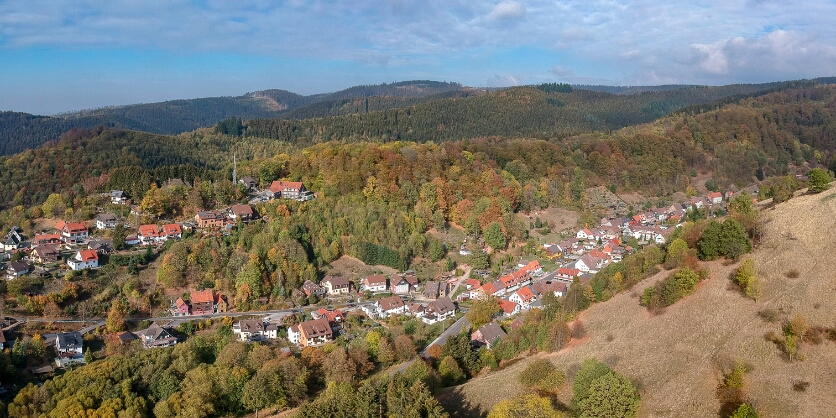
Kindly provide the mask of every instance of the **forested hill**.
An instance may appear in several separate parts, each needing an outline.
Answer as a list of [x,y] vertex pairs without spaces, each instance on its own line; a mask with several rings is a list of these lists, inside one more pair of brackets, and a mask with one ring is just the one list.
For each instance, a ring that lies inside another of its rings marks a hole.
[[[254,92],[235,97],[214,97],[110,107],[72,112],[53,117],[39,116],[17,112],[0,112],[0,155],[8,155],[39,146],[45,142],[58,139],[60,135],[74,127],[90,129],[98,125],[172,135],[214,125],[221,120],[232,117],[247,119],[276,117],[298,108],[322,102],[372,97],[372,109],[377,110],[374,103],[380,102],[379,108],[399,107],[403,101],[412,98],[423,98],[437,94],[461,91],[466,88],[457,83],[453,83],[419,80],[388,84],[355,86],[338,92],[305,96],[282,90],[267,90]],[[323,111],[315,108],[306,112],[311,116],[295,116],[300,117],[331,115],[330,110]],[[326,105],[327,110],[334,105]]]
[[[361,100],[321,103],[317,112],[312,108],[302,108],[295,112],[309,111],[304,116],[336,114],[342,115],[299,120],[271,119],[254,119],[246,123],[245,136],[269,138],[305,145],[332,140],[358,141],[362,140],[445,141],[487,136],[522,136],[542,138],[560,138],[597,131],[607,132],[627,126],[649,122],[685,107],[709,103],[729,97],[748,97],[788,88],[815,85],[813,81],[803,81],[763,85],[734,85],[718,87],[695,87],[621,95],[571,88],[556,92],[550,85],[510,88],[483,94],[471,94],[455,93],[455,97],[441,98],[408,106],[369,112],[369,108],[384,108],[397,104],[396,100]],[[405,100],[400,103],[408,105],[410,101]],[[421,99],[412,99],[413,104]]]
[[[176,136],[163,136],[117,129],[77,130],[64,135],[62,140],[14,155],[0,157],[0,200],[4,207],[41,204],[51,192],[72,194],[117,189],[127,190],[134,199],[141,198],[151,181],[179,177],[189,181],[197,177],[207,180],[231,178],[231,149],[238,155],[238,176],[250,175],[266,183],[280,177],[303,181],[312,191],[341,195],[378,191],[390,200],[410,201],[423,184],[437,177],[467,196],[478,183],[469,174],[467,186],[460,185],[465,172],[491,166],[505,173],[513,187],[507,194],[524,210],[568,198],[569,185],[607,185],[622,190],[662,196],[689,188],[692,172],[712,172],[718,185],[747,185],[759,178],[789,174],[794,166],[823,164],[836,170],[836,86],[815,86],[782,91],[736,102],[704,113],[672,115],[645,125],[625,128],[609,134],[585,134],[558,140],[520,139],[514,136],[471,139],[424,145],[402,141],[394,144],[331,142],[310,147],[257,137],[238,138],[204,129]],[[505,94],[527,93],[530,98],[535,93],[527,89],[513,89]],[[456,201],[454,190],[450,189],[448,211]],[[608,95],[586,91],[576,94]]]

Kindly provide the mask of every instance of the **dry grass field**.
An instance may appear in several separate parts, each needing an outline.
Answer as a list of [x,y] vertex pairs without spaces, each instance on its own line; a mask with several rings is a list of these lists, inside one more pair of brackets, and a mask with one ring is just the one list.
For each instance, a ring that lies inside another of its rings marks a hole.
[[[777,310],[783,319],[799,313],[805,316],[811,326],[836,326],[836,243],[831,235],[836,228],[836,188],[820,194],[800,196],[762,213],[766,223],[766,233],[762,245],[751,255],[756,261],[756,272],[762,282],[762,294],[758,302],[742,297],[731,285],[730,276],[740,264],[717,261],[705,264],[711,272],[711,279],[700,284],[696,293],[681,300],[659,315],[651,315],[639,305],[638,293],[668,274],[663,272],[642,282],[632,291],[618,295],[608,302],[595,305],[579,317],[587,329],[587,337],[574,346],[554,354],[543,354],[571,377],[584,359],[594,357],[605,362],[634,381],[642,394],[641,417],[717,417],[721,406],[715,395],[724,370],[735,361],[743,361],[753,368],[746,376],[746,396],[765,417],[816,417],[836,415],[836,344],[827,340],[818,345],[802,343],[799,350],[806,360],[789,362],[778,346],[763,337],[771,331],[780,332],[780,323],[767,323],[757,313],[767,309]],[[525,359],[501,371],[477,378],[461,386],[449,389],[440,395],[444,406],[459,416],[480,416],[499,401],[520,394],[516,376],[531,359]],[[567,384],[557,398],[566,404],[572,396]],[[809,382],[805,391],[794,390],[794,383]]]
[[330,264],[326,271],[326,275],[335,275],[347,277],[351,280],[356,281],[370,275],[377,274],[383,274],[388,276],[397,273],[397,270],[387,266],[380,265],[368,266],[358,259],[347,255],[344,255]]

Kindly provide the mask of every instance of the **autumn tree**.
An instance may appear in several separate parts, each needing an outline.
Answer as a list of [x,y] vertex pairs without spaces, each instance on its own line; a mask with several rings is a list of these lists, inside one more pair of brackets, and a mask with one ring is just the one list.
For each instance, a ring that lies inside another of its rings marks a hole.
[[755,275],[754,266],[754,260],[750,258],[745,260],[737,270],[735,277],[735,281],[747,297],[757,300],[759,293],[759,281]]
[[485,243],[495,250],[504,250],[507,246],[507,239],[501,225],[497,222],[492,222],[486,229],[484,233]]
[[488,297],[488,298],[476,300],[466,314],[468,320],[473,328],[477,329],[483,325],[492,321],[493,317],[501,311],[501,308],[498,301],[495,297]]
[[808,174],[809,184],[809,188],[810,192],[815,193],[819,193],[829,188],[829,184],[831,180],[830,175],[824,169],[820,168],[815,168]]
[[565,414],[555,409],[549,398],[531,394],[526,394],[498,402],[488,414],[488,418],[565,418]]

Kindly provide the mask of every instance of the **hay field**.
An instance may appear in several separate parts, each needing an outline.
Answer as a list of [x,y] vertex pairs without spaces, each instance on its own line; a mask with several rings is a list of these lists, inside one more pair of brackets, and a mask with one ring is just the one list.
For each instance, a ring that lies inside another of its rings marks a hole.
[[[720,261],[707,263],[712,278],[700,284],[696,293],[676,303],[661,314],[653,316],[639,305],[638,293],[667,274],[663,272],[639,284],[633,291],[621,294],[607,302],[594,306],[580,316],[587,330],[587,337],[575,346],[553,354],[542,354],[571,376],[585,358],[594,357],[606,362],[635,382],[642,395],[641,417],[717,417],[721,406],[715,395],[724,368],[734,361],[745,361],[754,369],[746,375],[748,396],[764,417],[815,417],[836,415],[836,344],[826,340],[819,345],[801,344],[799,351],[807,357],[805,361],[788,362],[777,346],[763,338],[766,333],[779,330],[779,324],[765,322],[756,314],[763,309],[783,310],[785,317],[799,313],[806,316],[811,326],[836,326],[836,241],[831,236],[836,230],[836,188],[821,194],[800,196],[763,212],[766,223],[766,234],[762,245],[751,255],[756,261],[756,271],[762,282],[762,296],[757,302],[745,298],[730,287],[729,277],[739,264],[725,265]],[[521,389],[515,378],[531,359],[525,359],[502,371],[478,378],[444,392],[439,396],[446,408],[460,416],[479,416],[499,401],[519,394]],[[572,393],[567,385],[557,398],[567,404]],[[805,392],[794,391],[793,383],[810,382]],[[800,273],[798,278],[788,278],[785,273],[794,269]]]

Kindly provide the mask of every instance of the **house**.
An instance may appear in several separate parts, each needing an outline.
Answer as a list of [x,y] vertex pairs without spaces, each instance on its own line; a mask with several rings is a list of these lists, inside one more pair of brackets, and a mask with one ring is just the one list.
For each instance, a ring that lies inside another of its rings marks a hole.
[[234,222],[239,220],[244,222],[252,220],[254,217],[254,213],[250,205],[246,204],[238,204],[230,206],[232,207],[229,210],[229,216]]
[[281,181],[277,180],[272,182],[269,188],[270,192],[272,193],[274,198],[291,199],[299,199],[306,195],[307,190],[305,188],[302,182]]
[[506,292],[515,290],[530,283],[533,277],[542,273],[542,268],[538,260],[527,262],[523,267],[507,275],[501,277],[500,280]]
[[301,288],[305,295],[309,297],[313,295],[319,297],[321,297],[325,295],[327,291],[324,287],[317,284],[307,279],[303,284]]
[[425,285],[422,295],[428,299],[436,299],[441,298],[447,296],[447,288],[448,286],[446,282],[428,281]]
[[167,329],[154,322],[149,328],[136,332],[137,337],[141,341],[144,348],[148,349],[152,348],[169,347],[175,345],[178,341],[176,337],[170,333]]
[[597,238],[594,232],[587,228],[586,228],[579,230],[576,234],[576,238],[581,239],[593,239],[591,240],[597,239]]
[[520,305],[514,302],[502,299],[499,299],[499,304],[502,311],[505,316],[509,317],[518,314],[520,311]]
[[253,178],[249,176],[243,176],[239,181],[239,183],[245,186],[248,190],[252,190],[256,188],[258,186],[258,182]]
[[234,324],[232,329],[234,334],[242,341],[262,341],[270,339],[276,339],[278,336],[278,326],[271,323],[266,323],[261,320],[243,320]]
[[142,245],[152,245],[160,243],[166,240],[165,239],[164,236],[157,225],[153,224],[148,224],[139,226],[137,236],[139,240]]
[[55,345],[56,358],[55,360],[57,367],[62,368],[74,364],[81,364],[85,363],[83,352],[83,340],[82,335],[78,332],[71,332],[69,333],[61,333],[56,336]]
[[56,244],[60,244],[62,241],[60,234],[36,234],[32,242],[33,246],[45,245]]
[[58,261],[59,253],[56,245],[41,245],[33,249],[30,256],[34,262],[38,263],[43,264],[53,263]]
[[583,256],[575,262],[575,268],[583,273],[597,273],[606,263],[604,259],[593,257],[587,254]]
[[195,222],[198,228],[223,228],[226,224],[226,218],[223,213],[216,211],[204,211],[198,212],[195,216]]
[[117,218],[115,214],[110,213],[98,214],[95,219],[96,223],[96,228],[100,230],[109,230],[115,228],[117,224]]
[[466,288],[466,290],[471,291],[469,290],[474,290],[479,287],[481,286],[481,282],[479,280],[475,279],[469,279],[465,282]]
[[216,313],[224,313],[228,311],[230,307],[225,295],[221,294],[222,293],[218,293],[214,295],[214,304],[213,308]]
[[386,291],[387,285],[387,280],[385,276],[381,275],[373,275],[364,278],[361,280],[360,291],[381,292]]
[[0,350],[2,350],[4,349],[6,345],[6,340],[3,332],[0,328]]
[[570,268],[565,267],[559,268],[556,272],[556,277],[557,279],[570,282],[574,280],[574,278],[582,273],[579,269],[575,268]]
[[320,346],[333,340],[333,332],[327,318],[321,318],[316,320],[307,321],[291,327],[288,331],[288,337],[289,341],[302,347],[315,346]]
[[99,260],[97,252],[93,250],[87,249],[79,250],[74,257],[67,260],[67,264],[71,269],[76,271],[81,270],[88,268],[97,268],[99,265]]
[[6,277],[8,280],[12,280],[23,275],[28,274],[32,270],[32,266],[25,262],[21,261],[14,261],[8,263],[6,271]]
[[127,331],[124,331],[116,336],[119,340],[121,345],[126,345],[137,339],[138,339],[136,335],[131,332]]
[[161,235],[164,239],[162,240],[174,239],[178,239],[182,238],[182,229],[180,225],[176,224],[166,224],[162,226],[162,230]]
[[484,284],[480,287],[470,292],[471,299],[486,299],[490,297],[498,296],[504,293],[504,287],[501,287],[501,282],[497,281]]
[[95,251],[99,254],[108,254],[114,252],[113,243],[111,240],[96,240],[88,242],[88,249]]
[[188,303],[181,298],[178,298],[172,305],[170,310],[171,310],[173,316],[182,316],[190,314],[190,307]]
[[542,280],[535,283],[531,286],[533,292],[536,296],[540,296],[549,291],[553,292],[554,296],[561,297],[565,295],[567,291],[569,286],[567,283],[555,280]]
[[383,318],[393,315],[405,313],[406,306],[400,296],[395,295],[378,300],[375,304],[376,315]]
[[503,329],[495,321],[482,326],[476,331],[471,334],[471,343],[478,346],[484,346],[489,349],[490,349],[501,339],[507,336]]
[[425,309],[422,321],[428,324],[433,324],[454,316],[456,310],[456,306],[450,298],[444,297],[433,301],[428,304]]
[[708,193],[706,197],[709,202],[713,205],[722,203],[723,199],[723,194],[719,192],[710,192],[712,193]]
[[198,315],[214,313],[214,295],[212,289],[206,289],[202,291],[192,291],[190,295],[191,309],[192,315]]
[[351,282],[347,278],[339,276],[327,276],[321,281],[321,285],[328,289],[328,294],[332,295],[349,294],[351,289]]
[[8,251],[20,248],[25,240],[26,239],[21,228],[17,226],[13,226],[7,234],[4,241],[4,250]]
[[424,316],[426,308],[425,306],[419,303],[407,303],[406,305],[405,314],[413,317],[420,318]]
[[56,224],[56,227],[61,233],[63,241],[67,243],[76,243],[81,242],[89,236],[89,232],[86,225],[82,222],[72,222],[68,223],[60,219]]
[[338,310],[324,308],[320,308],[320,309],[311,313],[313,318],[316,319],[325,318],[328,322],[332,329],[336,331],[342,328],[342,325],[341,325],[345,318],[345,316],[341,310],[337,309]]
[[393,275],[390,280],[390,291],[395,294],[408,294],[412,288],[412,287],[408,280],[404,277],[400,275]]
[[511,302],[517,303],[521,308],[526,309],[528,308],[530,304],[537,300],[536,296],[532,290],[529,286],[526,286],[521,288],[516,291],[507,299]]
[[123,191],[119,190],[112,190],[110,193],[110,197],[112,205],[113,204],[118,204],[122,205],[127,204],[128,199],[126,195]]

